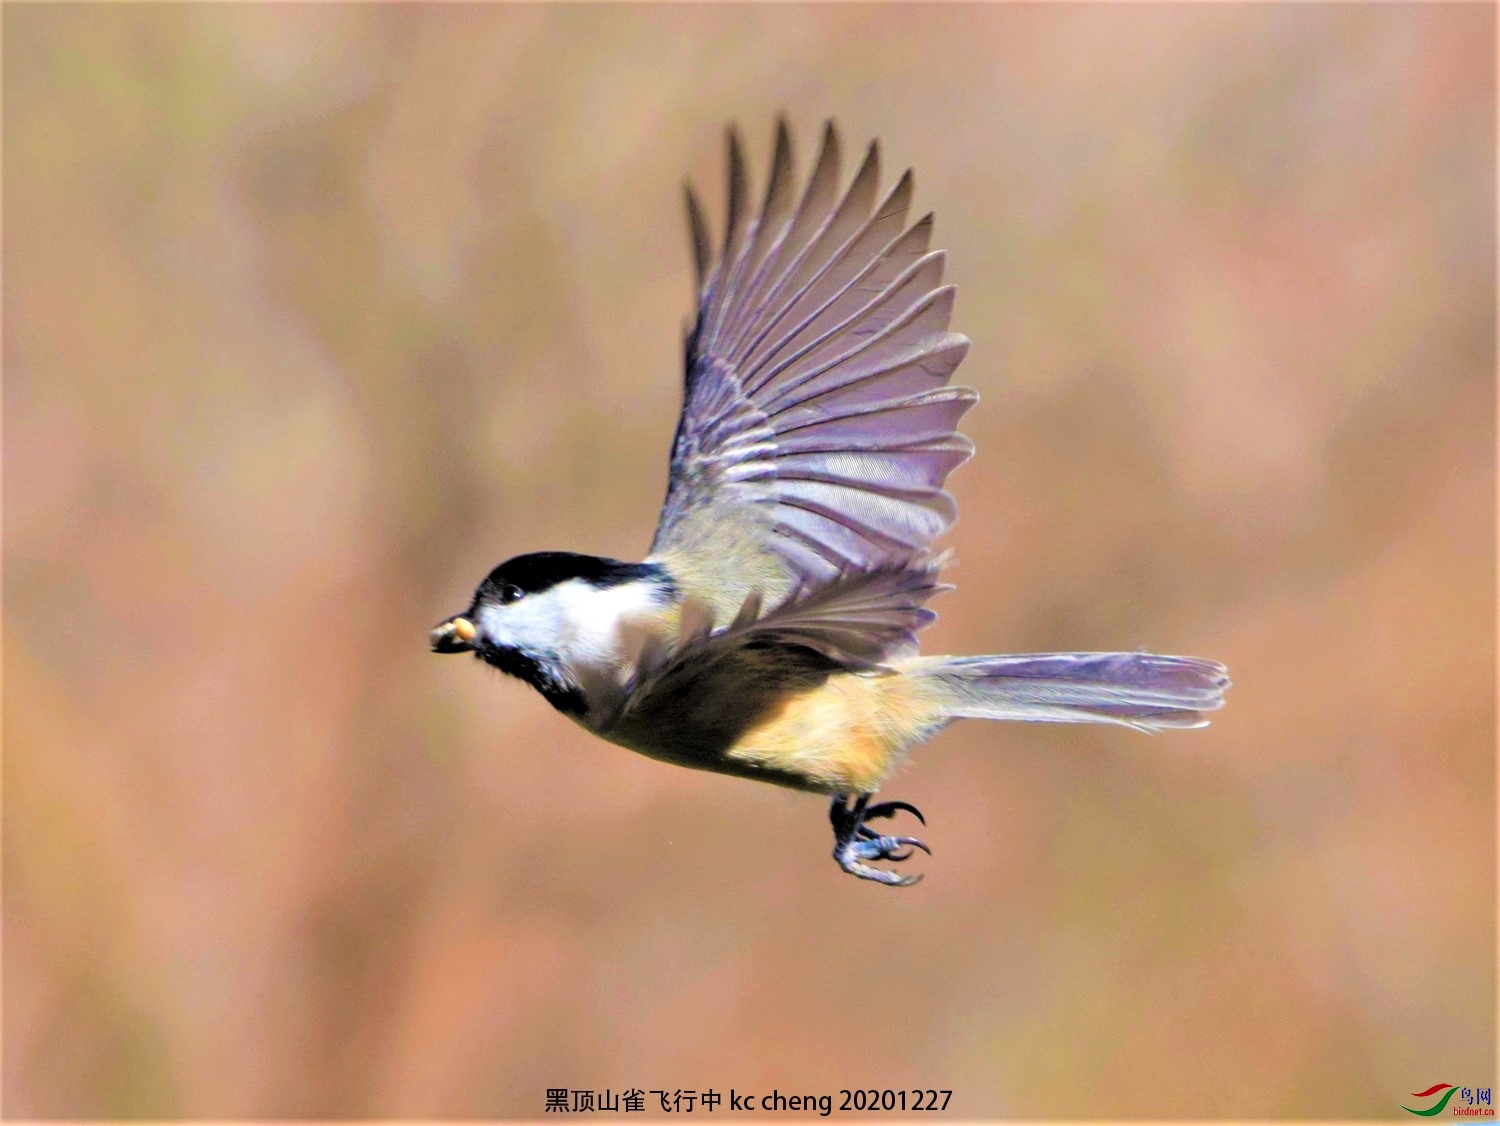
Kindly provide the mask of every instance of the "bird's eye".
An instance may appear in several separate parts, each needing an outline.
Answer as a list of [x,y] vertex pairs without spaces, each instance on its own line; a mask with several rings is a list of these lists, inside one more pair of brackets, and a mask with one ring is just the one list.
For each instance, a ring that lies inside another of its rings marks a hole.
[[501,604],[510,604],[519,600],[523,596],[523,591],[517,586],[513,584],[508,583],[500,585],[499,596]]

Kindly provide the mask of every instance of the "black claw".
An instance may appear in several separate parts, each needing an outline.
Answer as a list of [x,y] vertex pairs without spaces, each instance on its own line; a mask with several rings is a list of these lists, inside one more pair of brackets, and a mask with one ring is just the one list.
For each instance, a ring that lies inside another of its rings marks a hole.
[[925,818],[918,808],[904,801],[894,800],[870,806],[864,811],[866,819],[873,817],[886,818],[892,817],[896,812],[903,811],[911,813],[925,826]]
[[894,886],[909,886],[919,881],[921,875],[905,876],[869,866],[865,861],[881,860],[896,863],[909,859],[917,849],[931,855],[931,849],[918,838],[880,835],[864,823],[868,817],[890,818],[897,812],[910,812],[925,824],[921,812],[907,802],[895,801],[869,805],[870,794],[835,797],[830,806],[830,818],[835,834],[834,858],[842,870],[859,878]]
[[[904,860],[912,855],[912,850],[919,849],[931,855],[931,851],[925,843],[917,839],[908,837],[877,837],[868,844],[880,850],[875,858],[896,861]],[[907,847],[907,852],[899,853],[895,850]]]
[[[920,850],[931,856],[931,849],[921,840],[909,837],[889,838],[894,841],[897,847],[905,846],[912,850]],[[900,856],[892,856],[888,859],[897,860],[904,859],[913,854],[909,851]]]

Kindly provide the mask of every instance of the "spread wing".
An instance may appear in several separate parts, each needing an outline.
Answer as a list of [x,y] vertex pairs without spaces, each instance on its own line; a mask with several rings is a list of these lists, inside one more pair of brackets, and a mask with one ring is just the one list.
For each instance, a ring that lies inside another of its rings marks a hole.
[[745,166],[737,136],[730,130],[728,211],[722,249],[715,260],[699,205],[689,187],[688,202],[699,287],[697,318],[687,338],[684,408],[673,445],[668,491],[652,552],[723,620],[735,614],[753,591],[774,602],[857,573],[931,572],[933,543],[956,519],[956,504],[943,487],[947,475],[972,454],[972,443],[954,428],[978,395],[947,383],[970,346],[966,337],[948,331],[955,290],[941,284],[945,254],[929,251],[931,216],[906,224],[913,182],[910,171],[878,203],[879,147],[873,143],[852,182],[839,196],[839,139],[831,122],[801,199],[794,199],[793,158],[785,122],[778,127],[769,183],[758,216],[749,214]]

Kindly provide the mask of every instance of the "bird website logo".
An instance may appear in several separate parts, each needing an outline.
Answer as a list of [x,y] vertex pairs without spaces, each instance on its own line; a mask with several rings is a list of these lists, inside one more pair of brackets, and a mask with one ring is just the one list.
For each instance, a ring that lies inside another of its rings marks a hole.
[[1452,1101],[1451,1114],[1455,1116],[1482,1117],[1494,1117],[1491,1088],[1461,1088],[1445,1083],[1439,1083],[1423,1091],[1411,1093],[1414,1099],[1426,1099],[1438,1096],[1433,1104],[1425,1108],[1415,1108],[1402,1104],[1402,1108],[1415,1115],[1430,1117],[1442,1114]]

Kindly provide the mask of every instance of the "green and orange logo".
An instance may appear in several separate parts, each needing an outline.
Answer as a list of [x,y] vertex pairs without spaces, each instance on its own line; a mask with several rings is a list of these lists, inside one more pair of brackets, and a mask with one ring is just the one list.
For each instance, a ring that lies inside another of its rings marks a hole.
[[1457,1093],[1458,1089],[1451,1084],[1441,1083],[1421,1092],[1412,1093],[1413,1098],[1427,1098],[1439,1092],[1444,1092],[1441,1098],[1432,1106],[1426,1109],[1414,1109],[1403,1105],[1402,1108],[1410,1113],[1423,1116],[1435,1116],[1443,1111],[1452,1097]]

